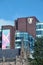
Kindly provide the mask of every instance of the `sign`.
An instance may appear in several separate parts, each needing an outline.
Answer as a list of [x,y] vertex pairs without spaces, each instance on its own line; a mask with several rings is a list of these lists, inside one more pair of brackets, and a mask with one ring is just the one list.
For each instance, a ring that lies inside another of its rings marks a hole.
[[33,18],[28,18],[27,20],[29,24],[32,24]]

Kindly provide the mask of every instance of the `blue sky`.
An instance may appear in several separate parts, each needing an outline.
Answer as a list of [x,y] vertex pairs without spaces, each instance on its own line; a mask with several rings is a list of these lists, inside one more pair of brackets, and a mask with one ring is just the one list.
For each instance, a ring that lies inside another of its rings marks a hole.
[[26,17],[31,16],[36,16],[42,23],[43,21],[43,0],[0,0],[0,26],[5,25],[3,24],[7,25],[6,24],[14,25],[14,20],[18,18],[19,17],[24,17],[28,16]]

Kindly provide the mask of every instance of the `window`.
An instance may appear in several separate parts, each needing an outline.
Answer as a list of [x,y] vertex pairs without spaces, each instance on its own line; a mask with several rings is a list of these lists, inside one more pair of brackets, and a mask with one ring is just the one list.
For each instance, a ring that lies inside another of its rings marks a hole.
[[43,31],[36,31],[36,34],[39,35],[43,35]]
[[37,25],[36,28],[36,29],[40,29],[41,27],[41,25]]
[[41,25],[41,28],[43,28],[43,25]]
[[21,39],[23,38],[21,37],[15,37],[16,40]]
[[39,35],[41,34],[41,31],[36,31],[36,34]]

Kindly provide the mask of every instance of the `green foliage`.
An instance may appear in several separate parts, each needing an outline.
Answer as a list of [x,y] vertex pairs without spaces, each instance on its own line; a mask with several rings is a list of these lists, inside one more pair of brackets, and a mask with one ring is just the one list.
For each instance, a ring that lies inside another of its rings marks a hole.
[[36,40],[34,46],[34,53],[33,54],[34,60],[31,61],[31,64],[34,65],[43,65],[43,37],[41,38],[36,38]]

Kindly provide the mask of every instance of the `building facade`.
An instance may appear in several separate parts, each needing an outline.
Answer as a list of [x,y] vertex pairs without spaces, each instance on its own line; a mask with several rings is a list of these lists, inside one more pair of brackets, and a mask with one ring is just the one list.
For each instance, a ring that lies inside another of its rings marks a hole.
[[2,49],[14,49],[14,36],[15,30],[13,26],[7,25],[6,26],[2,26]]
[[[2,41],[2,45],[3,49],[4,47],[13,49],[15,47],[16,49],[18,45],[18,48],[20,48],[22,37],[24,40],[25,46],[24,44],[25,47],[28,46],[29,41],[30,43],[30,48],[32,48],[32,46],[34,42],[35,41],[31,41],[35,39],[34,38],[38,36],[42,36],[43,34],[43,23],[39,23],[39,21],[36,17],[32,16],[34,17],[29,17],[19,18],[16,20],[15,21],[15,26],[14,27],[9,25],[2,26],[2,37],[1,35]],[[15,43],[19,43],[17,44],[15,46]],[[6,44],[7,45],[4,44],[5,42]],[[0,34],[1,34],[1,33],[0,32]],[[4,34],[4,35],[3,36],[3,34]],[[4,38],[5,38],[5,39],[4,40]],[[0,40],[1,40],[1,39],[0,38]],[[7,41],[7,42],[6,43],[6,41]],[[1,44],[0,43],[0,45],[1,45]]]
[[30,53],[31,51],[32,53],[34,44],[35,38],[34,40],[33,35],[32,37],[29,33],[25,32],[16,31],[15,34],[15,48],[18,48],[16,49],[21,48],[22,42],[23,39],[24,47],[26,49],[27,49],[29,45],[30,49]]
[[16,31],[15,34],[15,48],[21,48],[21,43],[23,39],[24,45],[24,47],[27,48],[29,42],[28,39],[28,33],[26,32],[22,32]]
[[37,18],[33,16],[34,17],[31,17],[19,18],[16,20],[15,19],[15,24],[16,30],[27,32],[33,36],[35,39],[36,35],[36,22],[39,22]]
[[36,37],[43,37],[43,23],[41,22],[37,23],[36,24]]

